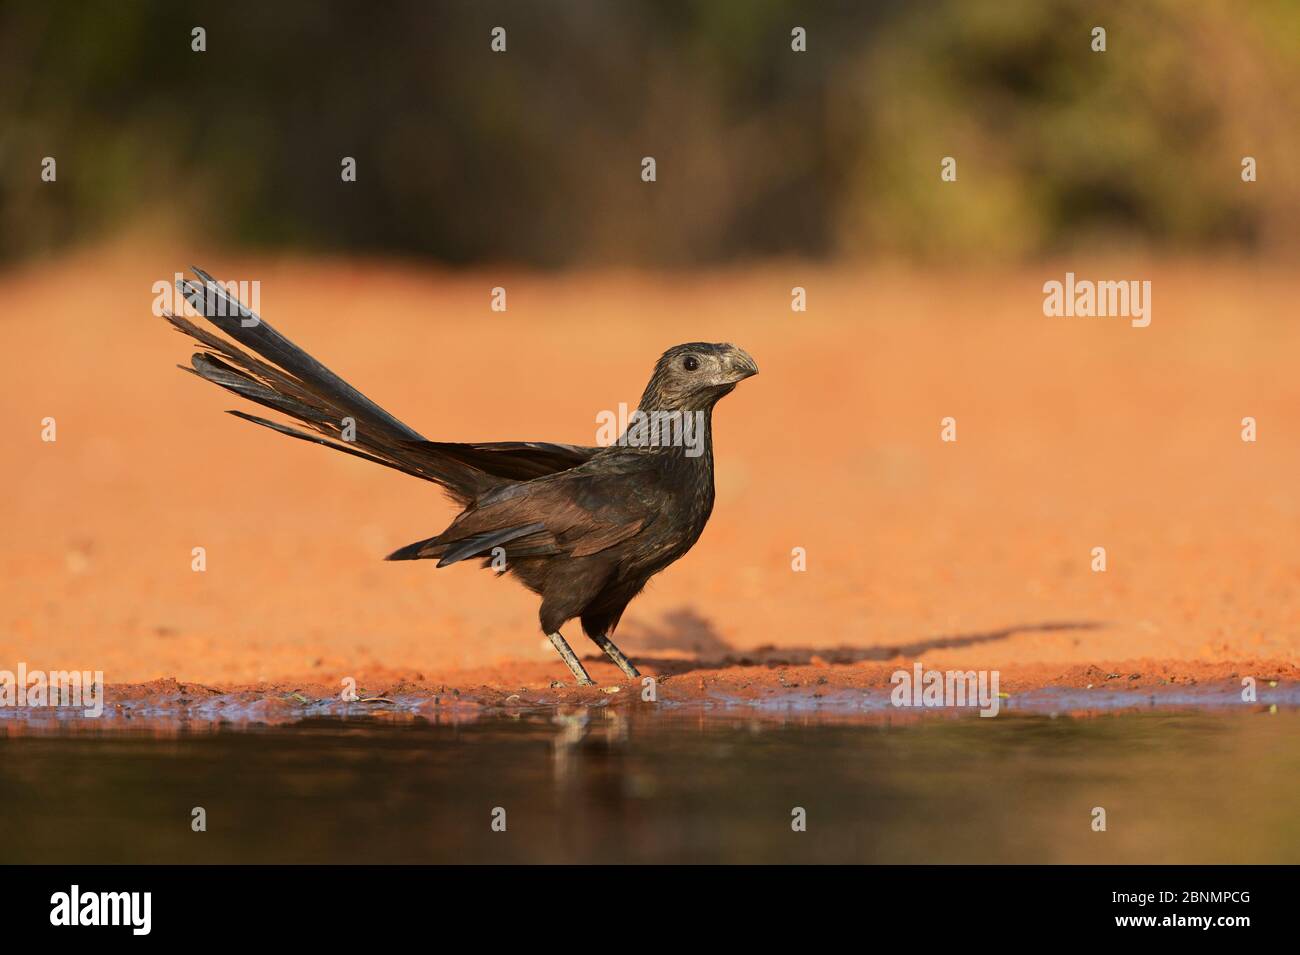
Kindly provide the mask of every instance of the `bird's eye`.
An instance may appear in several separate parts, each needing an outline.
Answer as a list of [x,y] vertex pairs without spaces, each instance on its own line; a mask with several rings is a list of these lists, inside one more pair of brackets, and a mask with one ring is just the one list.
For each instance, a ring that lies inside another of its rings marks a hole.
[[682,365],[685,370],[690,371],[698,370],[699,362],[698,358],[692,355],[688,355],[683,360]]

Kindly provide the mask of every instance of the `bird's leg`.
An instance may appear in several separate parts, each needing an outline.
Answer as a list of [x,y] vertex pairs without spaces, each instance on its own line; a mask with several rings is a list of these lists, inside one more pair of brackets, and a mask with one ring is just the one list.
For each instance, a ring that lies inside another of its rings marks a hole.
[[579,660],[561,634],[557,631],[548,635],[548,637],[574,676],[578,685],[595,685]]
[[606,634],[592,638],[611,660],[628,678],[633,679],[639,678],[640,674],[636,668]]

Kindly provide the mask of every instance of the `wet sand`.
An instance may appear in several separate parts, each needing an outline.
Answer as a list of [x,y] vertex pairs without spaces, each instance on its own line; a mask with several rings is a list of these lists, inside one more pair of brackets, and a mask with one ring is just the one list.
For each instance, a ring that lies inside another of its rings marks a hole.
[[[176,370],[191,350],[150,311],[153,284],[192,260],[223,278],[260,280],[264,317],[414,428],[435,439],[594,441],[597,413],[635,402],[656,355],[679,340],[733,340],[756,357],[762,372],[723,401],[716,414],[717,506],[701,542],[629,607],[617,639],[672,700],[886,689],[898,666],[997,668],[1011,696],[1053,686],[1161,695],[1212,684],[1225,693],[1245,676],[1293,685],[1300,659],[1300,404],[1294,371],[1300,332],[1291,315],[1300,287],[1293,269],[1201,262],[1069,262],[1076,273],[1152,279],[1153,323],[1141,330],[1120,319],[1043,317],[1041,284],[1066,272],[1066,263],[994,275],[779,263],[707,274],[537,274],[508,269],[449,274],[414,264],[239,258],[177,242],[120,244],[12,269],[0,277],[5,495],[0,512],[0,669],[103,670],[112,701],[186,691],[262,695],[272,710],[295,692],[311,700],[336,697],[345,677],[377,695],[399,691],[495,703],[514,695],[585,701],[603,691],[551,688],[569,675],[537,628],[535,596],[476,567],[382,562],[389,550],[439,531],[455,514],[432,485],[257,429],[220,412],[242,403]],[[808,288],[809,312],[790,313],[790,286]],[[490,311],[490,289],[507,287],[509,311]],[[1257,418],[1259,441],[1241,441],[1241,418]],[[943,417],[956,417],[958,441],[940,442]],[[573,624],[566,635],[582,656],[594,651]],[[593,677],[611,687],[618,671],[593,662]],[[1107,548],[1107,572],[1089,569],[1095,546]],[[57,442],[40,440],[44,417],[57,419]],[[806,548],[807,571],[791,570],[794,547]],[[202,546],[208,569],[192,571],[192,548]]]

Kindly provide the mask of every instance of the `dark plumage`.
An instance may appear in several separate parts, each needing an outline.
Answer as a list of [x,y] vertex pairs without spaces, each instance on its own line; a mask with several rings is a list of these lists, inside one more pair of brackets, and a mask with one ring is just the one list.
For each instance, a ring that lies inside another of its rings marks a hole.
[[206,347],[192,356],[190,371],[234,393],[293,418],[314,430],[313,434],[237,410],[229,413],[288,435],[370,460],[440,485],[464,510],[442,533],[399,549],[389,560],[437,559],[439,566],[479,557],[487,567],[501,565],[542,598],[539,622],[580,682],[591,682],[558,630],[568,620],[579,617],[584,631],[631,677],[639,675],[610,639],[626,606],[652,576],[685,554],[701,535],[714,503],[711,413],[715,403],[758,369],[748,354],[729,344],[689,343],[670,348],[658,361],[637,409],[649,420],[635,417],[618,442],[603,448],[532,442],[454,443],[426,441],[260,320],[203,271],[195,269],[203,284],[185,280],[177,284],[189,304],[230,337],[257,353],[258,358],[180,316],[164,313],[170,323]]

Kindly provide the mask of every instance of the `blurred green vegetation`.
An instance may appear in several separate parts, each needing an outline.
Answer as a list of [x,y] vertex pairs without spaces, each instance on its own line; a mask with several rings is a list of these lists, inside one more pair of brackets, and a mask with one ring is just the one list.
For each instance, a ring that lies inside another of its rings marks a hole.
[[[979,0],[797,3],[774,0],[671,2],[164,2],[10,3],[0,4],[0,261],[97,239],[139,221],[168,223],[240,245],[428,256],[455,265],[487,260],[557,266],[581,262],[677,266],[775,254],[913,257],[923,260],[1016,259],[1088,246],[1122,250],[1275,252],[1294,248],[1300,213],[1300,4],[1293,0],[1098,2],[1079,0]],[[1247,154],[1259,160],[1259,182],[1243,184],[1240,163]],[[939,181],[943,156],[957,158],[958,182]],[[656,157],[658,182],[641,182],[641,157]],[[806,27],[808,52],[791,52],[790,30]],[[507,53],[488,48],[494,26],[507,29]],[[57,183],[39,179],[45,156],[58,159]],[[357,159],[356,183],[339,178],[344,155]],[[1092,27],[1107,29],[1107,52],[1091,51]],[[207,52],[190,50],[194,26],[207,30]]]

